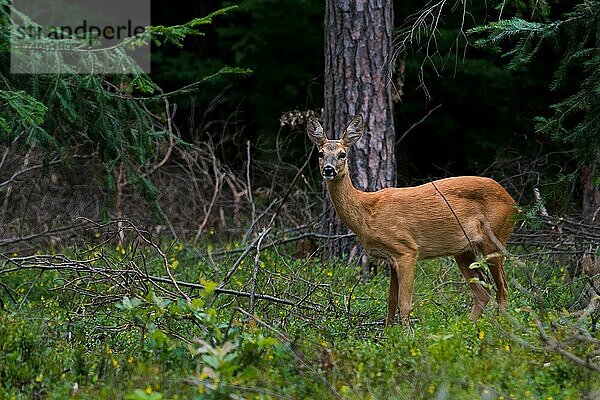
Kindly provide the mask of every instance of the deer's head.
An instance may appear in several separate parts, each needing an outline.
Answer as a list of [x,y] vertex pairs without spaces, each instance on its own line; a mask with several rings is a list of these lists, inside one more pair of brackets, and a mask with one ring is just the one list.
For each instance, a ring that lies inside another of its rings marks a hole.
[[349,148],[359,140],[363,132],[363,120],[361,115],[357,114],[353,119],[346,129],[340,140],[329,140],[325,134],[322,126],[314,116],[310,116],[307,122],[307,133],[311,141],[317,146],[319,159],[320,170],[324,179],[328,181],[347,174],[347,155]]

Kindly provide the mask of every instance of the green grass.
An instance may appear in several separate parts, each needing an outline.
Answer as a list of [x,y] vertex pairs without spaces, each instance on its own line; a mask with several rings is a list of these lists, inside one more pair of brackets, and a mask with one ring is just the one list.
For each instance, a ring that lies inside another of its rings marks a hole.
[[552,261],[510,263],[507,271],[511,285],[509,315],[502,315],[490,308],[475,325],[468,320],[471,299],[466,285],[451,260],[440,259],[418,263],[411,330],[401,325],[383,329],[388,285],[384,267],[371,279],[362,278],[358,267],[340,262],[325,263],[291,257],[289,249],[263,251],[256,265],[254,255],[247,256],[226,287],[249,292],[253,269],[257,266],[256,292],[298,301],[314,309],[279,304],[263,300],[256,301],[254,320],[243,313],[249,311],[249,299],[222,294],[215,298],[213,290],[233,264],[240,253],[217,258],[211,245],[198,248],[178,244],[164,247],[173,276],[181,281],[205,284],[205,290],[187,291],[190,301],[179,297],[170,285],[155,286],[118,275],[134,265],[153,275],[166,276],[163,263],[154,248],[110,248],[106,246],[78,252],[68,249],[72,259],[93,260],[94,267],[113,270],[110,278],[100,273],[91,276],[76,272],[32,269],[3,273],[12,264],[6,263],[0,273],[0,297],[5,305],[0,314],[0,399],[180,399],[273,398],[315,399],[319,398],[380,399],[588,399],[600,390],[598,374],[564,357],[541,340],[536,321],[540,321],[549,335],[564,343],[564,350],[587,361],[599,350],[597,343],[568,340],[583,329],[598,340],[598,333],[589,332],[590,320],[571,317],[567,310],[573,308],[583,283],[567,280],[563,269]]

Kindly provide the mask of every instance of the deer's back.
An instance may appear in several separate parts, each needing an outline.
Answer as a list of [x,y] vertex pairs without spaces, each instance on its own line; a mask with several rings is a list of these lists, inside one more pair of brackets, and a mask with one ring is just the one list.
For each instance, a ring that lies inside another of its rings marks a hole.
[[513,224],[511,217],[515,212],[515,202],[502,186],[490,178],[466,176],[442,179],[415,187],[401,188],[390,188],[365,194],[364,200],[368,214],[365,218],[367,223],[356,232],[364,246],[372,253],[388,253],[404,249],[415,252],[422,258],[460,254],[467,250],[472,244],[482,242],[491,230],[498,240],[505,245],[512,230]]

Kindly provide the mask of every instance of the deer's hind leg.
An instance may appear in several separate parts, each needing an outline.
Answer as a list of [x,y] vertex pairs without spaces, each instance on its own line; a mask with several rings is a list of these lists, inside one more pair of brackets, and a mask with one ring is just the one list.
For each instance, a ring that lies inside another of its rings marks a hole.
[[474,301],[469,318],[473,321],[479,320],[487,304],[491,297],[490,291],[475,280],[478,280],[484,282],[485,278],[484,274],[478,269],[471,269],[470,266],[476,259],[475,255],[470,251],[454,256],[456,260],[461,272],[468,282],[474,297]]
[[496,300],[499,306],[506,309],[508,305],[508,287],[506,281],[503,256],[502,254],[495,253],[486,257],[486,261],[490,270],[495,283],[497,289]]
[[506,280],[504,265],[504,256],[500,251],[496,249],[496,246],[491,245],[489,246],[484,246],[485,259],[493,278],[497,291],[496,296],[496,300],[499,306],[506,309],[508,305],[508,286]]
[[504,254],[506,254],[506,245],[514,223],[508,220],[503,223],[495,223],[496,229],[493,229],[491,224],[486,220],[483,224],[486,236],[482,244],[482,248],[484,256],[495,283],[497,291],[496,296],[496,300],[499,307],[506,309],[508,305],[508,286],[506,280],[504,265]]

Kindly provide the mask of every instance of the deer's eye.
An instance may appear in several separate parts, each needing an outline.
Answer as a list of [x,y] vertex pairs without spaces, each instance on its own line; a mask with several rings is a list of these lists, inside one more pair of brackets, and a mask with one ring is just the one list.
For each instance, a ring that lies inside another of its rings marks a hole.
[[346,153],[344,152],[340,152],[338,155],[338,159],[342,160],[346,158]]
[[318,158],[321,159],[325,156],[324,155],[323,151],[319,151],[318,154]]

